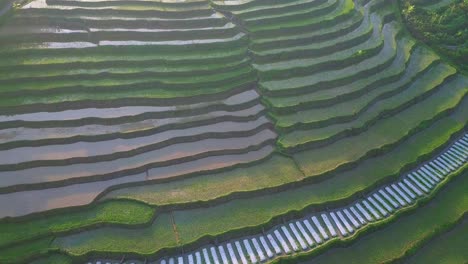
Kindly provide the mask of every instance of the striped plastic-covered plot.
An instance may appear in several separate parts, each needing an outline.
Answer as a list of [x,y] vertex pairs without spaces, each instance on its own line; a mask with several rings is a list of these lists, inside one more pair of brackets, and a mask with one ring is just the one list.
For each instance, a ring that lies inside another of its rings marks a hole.
[[178,259],[177,263],[180,264],[184,264],[184,260],[182,256],[180,257],[178,257]]
[[388,212],[378,203],[376,201],[373,197],[369,196],[367,199],[372,205],[375,208],[379,211],[381,215],[386,216],[388,215]]
[[261,236],[259,239],[265,251],[268,258],[272,258],[274,255],[264,236]]
[[256,238],[252,238],[251,241],[254,247],[255,251],[256,252],[258,257],[259,257],[260,261],[265,261],[266,259],[266,257],[258,242]]
[[440,155],[440,159],[445,162],[450,169],[452,171],[456,170],[458,168],[458,164],[457,164],[448,158],[447,157],[446,155]]
[[461,153],[466,155],[467,153],[468,155],[468,148],[461,144],[456,143],[452,146],[456,149],[461,152]]
[[349,233],[353,233],[354,231],[354,229],[348,221],[344,216],[342,212],[340,211],[336,211],[336,214],[341,222],[342,222]]
[[294,240],[286,226],[282,226],[281,229],[285,235],[291,246],[294,251],[299,251],[299,248],[295,240]]
[[434,161],[435,162],[439,162],[444,167],[447,172],[448,173],[449,173],[455,170],[456,168],[452,166],[452,165],[443,159],[442,156],[437,157]]
[[[417,179],[411,174],[409,174],[408,177],[409,180],[407,181],[411,181],[411,183],[415,184],[419,189],[427,193],[429,193],[430,192],[428,188],[425,186]],[[406,184],[406,181],[405,182]]]
[[224,249],[222,245],[220,245],[219,247],[218,245],[218,250],[220,254],[223,264],[229,264],[228,259],[228,258]]
[[460,138],[457,142],[459,142],[467,145],[468,147],[468,138],[465,134],[464,136]]
[[460,139],[460,140],[456,142],[464,147],[464,149],[467,149],[468,147],[468,141],[464,139]]
[[443,178],[444,177],[440,177],[432,172],[425,167],[423,165],[420,169],[421,171],[430,176],[434,179],[438,180],[436,181],[441,181]]
[[442,158],[440,155],[439,157],[437,157],[435,161],[438,161],[445,166],[446,170],[448,170],[448,172],[450,172],[456,169],[450,164],[443,159]]
[[447,151],[447,152],[441,155],[441,159],[442,158],[452,165],[455,169],[462,165],[462,164],[459,160],[454,157]]
[[463,162],[464,160],[468,155],[468,153],[467,153],[459,148],[458,146],[454,145],[452,145],[448,150],[452,152],[455,156],[459,157]]
[[356,229],[358,229],[361,225],[357,220],[350,212],[348,209],[344,209],[343,211],[346,216]]
[[445,165],[444,165],[436,159],[429,163],[434,167],[436,167],[434,168],[440,171],[445,175],[451,172],[446,167]]
[[211,247],[210,250],[212,259],[213,259],[214,264],[220,264],[220,262],[217,254],[216,249],[215,247]]
[[323,241],[322,239],[310,222],[307,219],[303,221],[303,222],[305,226],[311,234],[314,240],[317,244],[321,244]]
[[373,195],[373,199],[374,198],[379,202],[377,203],[381,203],[379,204],[384,206],[383,207],[387,210],[386,211],[390,213],[394,210],[378,193],[374,193]]
[[289,247],[279,231],[280,230],[276,230],[275,229],[274,234],[276,238],[279,242],[282,248],[283,248],[283,252],[287,253],[285,254],[290,254],[291,252],[290,248]]
[[326,214],[321,214],[321,216],[329,232],[332,237],[336,237],[337,235],[336,231],[330,221]]
[[375,218],[378,220],[379,219],[381,219],[381,217],[373,207],[365,200],[362,201],[362,202],[365,207],[373,216]]
[[280,254],[282,253],[281,249],[278,244],[277,242],[271,234],[268,234],[267,236],[268,240],[272,246],[275,252],[275,254],[279,255]]
[[419,175],[424,178],[430,183],[434,186],[439,182],[439,179],[437,179],[437,180],[428,175],[421,170],[419,170],[414,172],[415,175]]
[[311,218],[313,222],[313,223],[317,228],[322,236],[322,237],[324,240],[328,240],[329,238],[329,237],[324,228],[321,224],[317,217],[316,216],[312,216]]
[[254,253],[250,245],[248,240],[246,239],[244,239],[243,242],[245,248],[250,259],[251,263],[257,263],[258,261],[255,254]]
[[463,148],[458,145],[454,144],[456,145],[451,146],[456,150],[460,152],[460,153],[464,155],[468,155],[468,150],[463,149]]
[[359,211],[369,222],[374,220],[374,219],[364,208],[361,204],[362,203],[356,203],[356,207]]
[[444,169],[434,161],[430,161],[428,164],[435,170],[439,172],[441,174],[445,176],[447,175],[447,171]]
[[441,181],[442,179],[435,175],[429,171],[422,167],[417,171],[420,174],[430,178],[431,179],[437,183]]
[[453,145],[460,149],[463,153],[467,153],[468,152],[468,148],[460,142],[457,142]]
[[461,140],[458,141],[453,144],[458,146],[463,150],[468,150],[468,146],[467,146],[466,142],[464,142]]
[[464,146],[458,142],[457,142],[452,146],[455,148],[459,150],[463,153],[468,154],[468,148]]
[[464,160],[461,155],[458,155],[451,150],[449,148],[446,153],[447,158],[449,158],[459,166],[462,166],[464,162]]
[[465,153],[460,151],[455,148],[453,148],[449,150],[453,153],[454,157],[455,156],[463,163],[467,162],[468,154],[468,153]]
[[205,247],[202,251],[203,253],[204,260],[206,264],[211,264],[211,261],[209,256],[208,251]]
[[452,164],[455,168],[457,168],[463,164],[459,156],[453,154],[453,153],[449,148],[446,152],[441,155],[441,157],[442,157]]
[[404,178],[403,183],[411,189],[411,191],[413,191],[419,196],[423,196],[423,193],[407,179],[405,179]]
[[312,238],[311,238],[309,234],[301,223],[302,222],[296,221],[295,224],[300,233],[304,238],[310,247],[313,247],[315,243],[314,242]]
[[465,162],[467,157],[468,157],[468,150],[464,150],[458,146],[456,145],[452,145],[448,150],[452,152],[455,157],[456,157],[463,162]]
[[457,166],[457,165],[452,162],[448,161],[445,157],[444,159],[444,155],[441,155],[437,158],[442,162],[451,170],[449,171],[453,171],[456,170]]
[[361,214],[362,213],[359,213],[355,206],[351,206],[350,209],[352,213],[358,220],[361,224],[361,225],[365,225],[367,222]]
[[462,150],[462,149],[455,145],[454,145],[448,150],[450,150],[456,154],[458,156],[464,160],[468,155],[468,153]]
[[235,241],[235,245],[238,253],[241,260],[242,264],[246,264],[248,263],[244,253],[241,245],[239,241]]
[[189,254],[187,257],[188,261],[189,264],[195,264],[195,262],[193,254]]
[[454,164],[455,162],[457,168],[461,166],[466,162],[466,158],[468,157],[468,154],[462,152],[458,150],[455,146],[451,146],[443,155],[448,159],[450,159]]
[[307,245],[304,240],[303,240],[301,236],[296,228],[293,223],[289,223],[289,227],[291,230],[294,236],[301,246],[303,250],[305,250],[307,249]]
[[335,227],[336,225],[338,229],[341,234],[341,235],[346,236],[348,235],[348,233],[347,231],[343,226],[336,216],[334,212],[331,212],[330,215],[332,220],[335,224]]
[[406,206],[407,202],[409,203],[410,202],[404,200],[407,200],[403,197],[399,197],[403,195],[404,194],[401,194],[397,195],[393,189],[389,186],[387,186],[386,188],[385,186],[385,191],[393,198],[398,202],[401,207]]
[[384,189],[380,189],[379,192],[379,193],[385,200],[386,201],[392,205],[394,209],[396,209],[400,207],[399,203],[396,201],[394,197],[392,197],[386,193]]
[[201,264],[202,262],[202,260],[201,253],[197,251],[195,254],[196,264]]
[[444,177],[444,174],[443,174],[436,170],[431,166],[429,164],[425,164],[421,167],[423,167],[428,170],[428,171],[433,173],[435,175],[441,179],[445,178]]
[[434,186],[435,185],[431,182],[421,175],[414,172],[410,174],[413,178],[414,179],[416,180],[424,186],[428,188],[430,191]]
[[466,140],[461,140],[457,142],[457,144],[458,142],[461,147],[462,145],[462,149],[467,150],[468,150],[468,141]]
[[232,263],[235,264],[239,264],[239,262],[233,248],[231,243],[228,243],[226,246]]
[[398,191],[399,189],[400,191],[399,187],[400,189],[401,187],[401,193],[404,194],[408,195],[410,197],[409,200],[404,199],[409,203],[412,203],[413,200],[416,199],[416,195],[407,187],[402,182],[398,182],[398,186],[396,185],[392,185],[396,188],[393,188]]

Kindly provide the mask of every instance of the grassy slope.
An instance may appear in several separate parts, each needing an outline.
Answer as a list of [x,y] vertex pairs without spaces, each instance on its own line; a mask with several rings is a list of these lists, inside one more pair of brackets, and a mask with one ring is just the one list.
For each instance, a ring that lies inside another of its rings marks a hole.
[[19,245],[0,251],[0,263],[10,264],[21,263],[25,259],[42,254],[46,253],[49,246],[53,239],[52,237],[48,237],[37,240],[33,241],[34,242]]
[[88,227],[93,225],[106,223],[119,224],[129,224],[131,225],[147,223],[154,217],[155,209],[145,204],[127,201],[114,201],[99,204],[95,207],[78,211],[74,211],[70,213],[63,213],[50,216],[44,216],[31,219],[27,219],[24,221],[0,221],[0,247],[11,243],[29,239],[33,237],[46,236],[55,233],[68,231]]
[[[218,206],[173,212],[182,244],[190,243],[206,235],[220,235],[227,231],[242,228],[246,226],[256,226],[267,223],[272,217],[286,213],[292,210],[300,210],[310,205],[317,205],[332,201],[342,200],[362,191],[392,175],[396,174],[409,163],[416,162],[419,156],[428,154],[435,148],[445,143],[449,138],[451,134],[463,128],[466,123],[466,107],[461,107],[462,110],[455,115],[438,121],[429,129],[419,133],[394,150],[382,156],[366,160],[358,167],[347,172],[342,173],[324,182],[286,191],[248,199],[238,199]],[[147,254],[161,249],[168,244],[161,245],[154,240],[163,234],[156,234],[156,229],[160,232],[167,231],[168,223],[157,220],[150,229],[141,229],[131,232],[121,228],[103,228],[75,235],[57,239],[54,244],[58,247],[77,255],[84,254],[90,250],[105,251],[109,250],[113,251],[136,252]],[[151,249],[146,245],[128,246],[143,241],[150,241]],[[114,240],[114,248],[109,246]],[[121,234],[129,232],[128,236]],[[120,243],[123,239],[126,243]],[[218,219],[214,223],[213,219]]]
[[150,254],[168,247],[174,247],[178,245],[173,229],[170,214],[160,214],[151,227],[135,229],[117,228],[102,228],[95,230],[83,232],[74,235],[58,238],[53,243],[54,247],[58,246],[60,248],[71,249],[68,252],[74,255],[81,255],[93,251],[120,252],[137,252],[143,254]]
[[449,91],[445,90],[437,92],[425,100],[401,112],[394,116],[381,120],[366,131],[355,136],[350,136],[324,148],[309,150],[294,155],[294,157],[307,176],[319,175],[355,160],[366,155],[371,150],[381,148],[398,140],[406,135],[416,128],[423,122],[431,119],[439,113],[456,106],[466,93],[467,89],[462,85],[458,85]]
[[[342,259],[346,259],[346,263],[385,263],[393,260],[403,255],[419,243],[433,235],[437,230],[455,224],[468,210],[468,194],[465,192],[468,187],[468,172],[465,170],[464,174],[458,176],[431,201],[426,205],[418,209],[414,212],[403,216],[385,228],[372,233],[358,240],[350,246],[345,248],[336,248],[325,253],[312,260],[315,264],[328,263],[341,263]],[[465,248],[468,246],[465,241]]]
[[299,180],[303,178],[302,174],[297,168],[292,160],[286,157],[279,155],[274,155],[270,159],[259,164],[244,168],[238,168],[233,170],[186,179],[165,183],[126,188],[114,191],[105,196],[104,199],[134,199],[158,206],[183,203],[199,201],[208,201],[235,192],[240,192],[253,191],[272,187]]
[[468,263],[468,252],[466,249],[468,245],[467,239],[468,235],[468,218],[466,215],[463,221],[455,226],[452,230],[437,237],[432,240],[422,248],[416,251],[416,254],[405,261],[405,263],[412,264],[441,264],[464,263]]

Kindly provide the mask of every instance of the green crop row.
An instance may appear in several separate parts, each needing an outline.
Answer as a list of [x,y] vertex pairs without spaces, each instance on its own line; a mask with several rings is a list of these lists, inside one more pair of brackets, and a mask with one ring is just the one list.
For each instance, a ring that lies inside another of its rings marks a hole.
[[439,90],[423,101],[404,110],[394,116],[384,118],[368,129],[365,132],[347,137],[335,143],[322,148],[309,150],[297,153],[293,156],[307,176],[322,174],[342,166],[349,166],[358,160],[363,158],[376,152],[381,151],[409,136],[422,127],[424,127],[426,123],[430,124],[432,120],[436,119],[455,109],[458,104],[462,102],[467,92],[465,79],[461,77],[452,81],[447,87],[452,87],[450,93],[444,90]]
[[[468,215],[465,214],[465,216],[452,230],[432,239],[421,248],[415,251],[412,256],[403,260],[410,264],[440,264],[463,263],[468,260],[468,253],[466,250],[468,243],[466,239],[468,236]],[[439,230],[439,229],[433,228]]]
[[[458,174],[449,182],[429,201],[423,201],[423,204],[415,210],[409,210],[402,213],[403,215],[392,221],[384,228],[369,232],[358,240],[354,241],[347,247],[336,247],[328,250],[317,256],[316,252],[300,255],[296,257],[282,259],[275,263],[297,263],[310,262],[323,264],[328,263],[339,263],[345,258],[347,263],[392,263],[413,250],[435,235],[462,221],[467,214],[468,210],[468,197],[465,190],[468,186],[468,173],[465,165],[465,169]],[[440,259],[440,262],[436,258],[424,263],[462,263],[464,262],[446,262],[448,259]],[[467,244],[465,239],[458,247],[466,249]],[[438,250],[443,250],[446,245]]]
[[[289,213],[302,211],[304,208],[325,203],[330,204],[352,198],[369,188],[386,180],[392,175],[396,176],[400,170],[408,165],[419,161],[418,157],[428,155],[436,148],[443,145],[450,135],[464,126],[466,120],[456,121],[451,116],[436,122],[431,128],[416,135],[396,150],[388,153],[383,156],[367,160],[362,165],[348,172],[342,172],[329,180],[319,183],[264,196],[235,200],[214,207],[177,211],[173,212],[174,217],[181,244],[190,244],[201,239],[214,236],[224,236],[223,234],[240,232],[238,230],[253,228],[259,225],[264,225],[281,215]],[[66,250],[75,255],[82,255],[89,251],[108,252],[106,245],[124,238],[119,235],[120,229],[110,228],[106,232],[98,230],[63,238],[56,240],[57,245],[67,245]],[[124,250],[140,254],[149,254],[147,246],[139,250],[134,247]],[[146,229],[146,232],[152,237],[144,236],[137,237],[143,241],[153,241],[158,236]],[[94,241],[99,234],[98,242],[104,239],[110,242],[100,243],[93,243],[93,247],[79,241]],[[164,226],[159,226],[155,221],[151,229],[164,230]],[[158,248],[153,247],[150,252],[157,252]],[[212,219],[218,219],[214,224]]]
[[[320,142],[332,142],[333,138],[348,131],[352,131],[356,134],[359,131],[365,130],[370,124],[377,122],[381,117],[400,112],[409,107],[423,100],[431,94],[446,87],[444,84],[454,73],[454,69],[445,65],[439,65],[427,71],[426,74],[417,79],[413,78],[409,84],[405,84],[404,79],[394,87],[390,86],[384,86],[377,90],[377,96],[372,92],[354,101],[348,101],[353,104],[344,104],[338,105],[330,111],[330,114],[325,121],[319,123],[327,123],[328,126],[313,129],[303,130],[297,130],[287,134],[280,138],[279,143],[281,147],[293,151],[306,148],[315,145]],[[373,99],[364,103],[361,100],[365,101],[368,96]],[[306,111],[303,116],[307,116],[311,111]],[[301,120],[302,124],[306,125],[306,120]]]
[[59,233],[75,232],[81,230],[102,225],[142,225],[151,221],[155,216],[155,210],[153,207],[133,201],[110,201],[97,204],[88,208],[81,208],[81,210],[76,210],[54,214],[47,214],[31,218],[20,219],[12,218],[11,219],[5,218],[0,221],[0,232],[2,235],[0,238],[0,248],[26,241],[31,241],[37,238],[46,237]]

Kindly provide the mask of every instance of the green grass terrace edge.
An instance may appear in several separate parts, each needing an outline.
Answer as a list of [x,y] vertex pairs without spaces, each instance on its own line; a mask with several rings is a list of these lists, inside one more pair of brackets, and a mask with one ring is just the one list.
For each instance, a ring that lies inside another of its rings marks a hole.
[[[284,191],[300,187],[304,184],[318,183],[331,178],[342,172],[355,167],[355,165],[347,168],[326,173],[320,177],[304,178],[298,181],[288,182],[278,186],[274,186],[258,190],[244,191],[236,191],[206,200],[190,201],[167,204],[152,204],[160,213],[178,210],[189,209],[199,207],[207,207],[224,203],[235,199],[253,197]],[[446,147],[454,139],[464,132],[467,126],[467,125],[450,135],[450,139],[428,152],[418,157],[412,162],[405,164],[401,167],[393,174],[384,177],[370,186],[346,198],[331,202],[327,202],[307,206],[304,210],[314,207],[324,208],[332,206],[337,206],[355,199],[364,193],[380,185],[391,181],[406,171],[410,170],[418,164],[427,160],[432,156]],[[98,200],[115,190],[127,187],[139,186],[148,184],[148,182],[133,184],[130,183],[122,185],[114,186],[101,193],[90,205],[63,209],[58,209],[40,213],[33,214],[22,217],[2,220],[8,222],[19,221],[32,221],[39,218],[68,213],[85,210],[90,210],[96,206],[99,206]],[[237,165],[229,168],[231,169],[244,168],[262,163],[266,160],[271,158],[273,154],[266,157],[253,163]],[[286,215],[298,215],[298,211],[292,211],[277,217],[265,225],[270,226],[276,224],[278,220]],[[188,179],[192,177],[204,175],[209,172],[204,171],[186,175],[182,178]],[[76,233],[82,230],[91,229],[88,227],[82,227],[85,229],[80,229],[68,230],[63,233]],[[235,237],[237,232],[229,232],[222,237],[228,238]],[[213,173],[223,172],[227,169],[217,169],[208,173]],[[135,201],[135,199],[130,199],[121,198],[112,200]],[[142,225],[147,226],[152,225],[152,220]],[[149,183],[161,183],[160,181],[154,180]],[[212,238],[205,238],[204,241],[211,241]],[[380,155],[372,155],[367,158],[377,157]],[[388,148],[384,153],[388,152],[392,148]],[[19,243],[25,240],[21,240],[13,243]],[[33,236],[33,240],[39,238]]]
[[[338,240],[332,240],[317,250],[309,252],[301,253],[291,257],[282,257],[271,263],[298,263],[302,261],[306,261],[325,252],[327,250],[333,247],[347,247],[352,248],[353,243],[359,243],[356,239],[376,231],[384,230],[383,227],[389,224],[398,224],[398,221],[403,217],[411,217],[419,212],[434,199],[438,199],[439,192],[443,192],[447,193],[450,188],[463,180],[465,184],[461,185],[466,187],[468,174],[468,164],[465,164],[462,168],[451,174],[438,186],[432,191],[430,195],[419,199],[414,205],[401,210],[387,219],[371,224],[367,227],[359,231],[353,235],[344,239]],[[448,229],[463,220],[464,217],[468,216],[468,208],[465,208],[465,212],[453,222],[434,230],[427,236],[413,244],[400,256],[395,256],[392,260],[380,263],[390,263],[404,257],[422,246],[423,244],[434,236]],[[372,252],[361,252],[358,254],[366,254]]]

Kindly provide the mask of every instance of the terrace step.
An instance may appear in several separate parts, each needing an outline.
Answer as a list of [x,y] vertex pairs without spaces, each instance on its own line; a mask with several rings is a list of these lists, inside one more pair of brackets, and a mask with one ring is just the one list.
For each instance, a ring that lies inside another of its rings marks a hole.
[[[307,119],[301,119],[299,128],[285,135],[279,141],[283,147],[300,149],[306,145],[313,146],[341,135],[347,131],[359,131],[366,128],[367,125],[377,122],[380,116],[387,115],[393,115],[409,107],[414,103],[422,100],[439,89],[443,89],[443,83],[455,73],[454,69],[443,64],[439,64],[426,69],[420,69],[421,72],[415,70],[416,75],[411,76],[412,72],[410,72],[397,82],[389,85],[383,86],[381,90],[375,90],[377,93],[382,92],[380,96],[375,97],[376,101],[374,99],[363,104],[355,103],[365,99],[367,95],[356,100],[346,102],[335,106],[341,110],[335,110],[326,118],[316,123],[308,123]],[[308,116],[315,112],[310,110],[302,112],[303,116]],[[370,92],[368,96],[372,97],[374,93]],[[317,124],[326,124],[322,127]],[[344,115],[337,115],[339,113]]]
[[[305,9],[320,5],[327,2],[327,0],[300,0],[298,1],[290,1],[282,3],[269,3],[269,5],[262,5],[236,11],[231,11],[235,16],[245,20],[251,19],[255,19],[263,16],[267,17],[273,15],[277,15],[294,12]],[[214,1],[214,4],[217,9],[223,9],[222,3],[216,3],[219,1]]]
[[[307,57],[318,58],[349,49],[354,49],[356,45],[357,47],[363,50],[367,50],[366,46],[360,45],[368,41],[382,42],[384,38],[379,38],[382,23],[380,17],[376,14],[372,16],[364,18],[361,24],[355,29],[347,34],[324,41],[318,41],[314,38],[312,43],[302,40],[300,45],[291,46],[285,47],[277,46],[273,49],[265,49],[261,51],[254,51],[252,55],[255,62],[254,67],[260,71],[265,71],[270,68],[274,69],[279,68],[287,61],[296,62],[292,59],[298,59],[297,62]],[[371,19],[374,23],[369,23]],[[370,40],[369,38],[374,38]]]
[[[313,213],[302,218],[293,220],[273,227],[261,234],[239,238],[207,246],[213,249],[211,253],[216,262],[216,256],[221,256],[223,263],[248,263],[248,259],[253,263],[269,261],[285,255],[312,251],[325,240],[340,240],[365,228],[374,221],[380,221],[390,217],[421,199],[415,197],[411,199],[403,192],[411,193],[407,191],[414,186],[407,180],[411,173],[408,173],[395,182],[380,187],[374,192],[342,208],[327,212]],[[163,258],[155,263],[166,263],[172,259],[178,259],[180,263],[190,262],[193,256],[201,255],[201,250],[196,250],[185,254]],[[396,200],[402,200],[404,196],[410,201],[392,209],[389,204],[389,196]],[[225,248],[229,249],[230,255],[226,254]],[[454,144],[445,150],[452,150]],[[463,168],[467,162],[456,168]],[[463,136],[455,141],[459,143]],[[60,244],[61,237],[55,243]],[[101,260],[94,260],[93,264]],[[381,192],[386,194],[380,197]],[[397,187],[395,183],[402,187]]]
[[376,29],[373,36],[366,36],[366,41],[360,44],[358,43],[353,47],[348,49],[344,48],[340,51],[330,54],[326,50],[333,51],[334,48],[320,47],[313,52],[319,54],[323,51],[323,56],[315,57],[313,54],[311,58],[306,50],[300,59],[293,59],[296,57],[294,54],[285,56],[288,60],[283,59],[278,62],[271,62],[270,64],[264,65],[253,64],[253,66],[259,73],[261,83],[277,80],[281,81],[293,77],[310,76],[319,73],[324,73],[331,70],[337,70],[342,69],[348,66],[355,65],[363,61],[367,60],[380,53],[384,47],[384,43],[382,38],[379,38],[379,30]]
[[326,41],[350,33],[360,26],[364,19],[364,17],[360,12],[355,12],[351,17],[338,23],[331,27],[317,30],[310,33],[299,33],[296,35],[276,36],[272,38],[253,39],[250,43],[250,49],[256,53],[261,53],[263,51],[299,46],[303,45],[303,43],[307,43],[311,44]]
[[[269,144],[245,153],[229,154],[202,158],[198,160],[187,162],[178,166],[161,167],[147,175],[144,173],[130,175],[118,178],[105,180],[72,184],[67,186],[45,189],[25,191],[20,191],[12,193],[0,194],[0,218],[7,217],[17,217],[56,209],[69,207],[86,205],[92,202],[102,193],[111,187],[115,188],[120,185],[130,183],[140,182],[149,180],[175,177],[193,174],[203,172],[208,173],[211,171],[236,165],[249,163],[261,160],[271,154],[275,149]],[[14,206],[18,202],[29,205],[22,207]],[[36,176],[41,174],[39,172]]]
[[395,44],[396,46],[396,37],[399,31],[395,23],[387,24],[383,27],[384,45],[381,51],[376,55],[352,66],[345,67],[341,69],[332,69],[325,72],[316,73],[308,76],[296,77],[281,80],[267,81],[261,82],[261,89],[266,95],[272,97],[288,95],[300,93],[304,93],[320,89],[324,89],[350,82],[364,75],[364,73],[377,72],[379,68],[388,66],[392,62],[396,55]]

